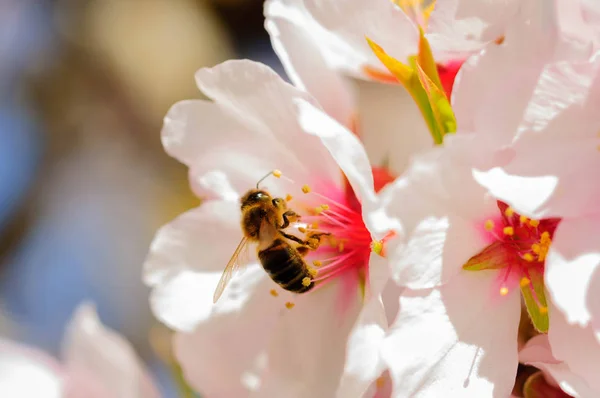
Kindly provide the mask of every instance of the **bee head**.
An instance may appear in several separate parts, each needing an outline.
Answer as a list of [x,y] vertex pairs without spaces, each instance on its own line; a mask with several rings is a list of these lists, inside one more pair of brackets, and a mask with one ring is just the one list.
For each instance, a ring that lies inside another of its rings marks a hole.
[[245,194],[240,200],[241,204],[241,208],[244,209],[245,207],[254,205],[263,202],[271,202],[272,200],[271,195],[267,192],[263,190],[256,189],[252,189]]

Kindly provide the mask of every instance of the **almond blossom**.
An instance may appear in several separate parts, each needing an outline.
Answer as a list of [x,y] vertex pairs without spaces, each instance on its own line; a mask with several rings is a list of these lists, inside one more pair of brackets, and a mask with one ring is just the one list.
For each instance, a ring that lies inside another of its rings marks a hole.
[[130,344],[121,336],[101,324],[92,305],[83,303],[76,311],[68,327],[63,343],[63,357],[61,362],[38,350],[5,340],[0,342],[0,397],[86,398],[150,398],[159,397],[158,391]]
[[[275,396],[298,397],[359,397],[381,374],[383,367],[375,347],[381,342],[387,322],[379,294],[388,280],[389,269],[381,254],[389,231],[399,227],[380,211],[380,199],[375,192],[390,179],[379,173],[374,176],[363,146],[353,133],[324,112],[309,94],[286,83],[265,65],[249,61],[228,61],[215,67],[200,69],[195,76],[199,88],[210,100],[190,100],[176,103],[165,117],[162,138],[167,152],[188,166],[191,187],[203,201],[202,205],[182,215],[159,230],[152,244],[145,266],[145,282],[152,287],[151,305],[156,316],[175,331],[174,349],[188,382],[200,393],[214,397]],[[301,216],[289,231],[299,237],[308,231],[330,232],[331,236],[322,239],[321,246],[306,257],[318,286],[306,294],[292,295],[269,278],[254,256],[249,259],[246,270],[232,280],[217,303],[213,305],[212,295],[222,272],[242,236],[239,198],[271,170],[277,170],[260,185],[273,195],[286,199],[288,207]]]
[[[443,147],[417,156],[405,175],[388,188],[387,212],[402,220],[407,242],[389,251],[396,283],[409,289],[402,292],[398,316],[384,342],[382,354],[394,382],[394,396],[440,396],[445,395],[506,397],[512,389],[517,365],[517,329],[523,300],[534,326],[541,332],[562,330],[560,322],[550,325],[552,302],[547,297],[544,281],[549,254],[561,219],[551,214],[531,214],[496,192],[512,192],[519,197],[528,196],[540,198],[534,190],[508,188],[506,184],[482,184],[478,170],[494,170],[499,166],[512,167],[513,163],[524,165],[532,163],[528,152],[517,152],[515,141],[526,122],[522,118],[530,102],[540,74],[548,63],[558,63],[565,59],[586,61],[590,49],[586,44],[564,40],[557,24],[556,14],[541,2],[532,2],[523,8],[500,46],[490,46],[463,66],[452,97],[458,125],[457,137],[446,136]],[[518,92],[502,94],[502,89],[519,87]],[[485,77],[500,76],[499,84]],[[526,56],[535,49],[535,56]]]

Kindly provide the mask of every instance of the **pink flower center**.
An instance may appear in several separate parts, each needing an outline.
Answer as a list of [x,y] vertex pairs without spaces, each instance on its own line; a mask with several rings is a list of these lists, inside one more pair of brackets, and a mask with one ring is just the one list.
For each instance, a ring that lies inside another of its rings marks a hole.
[[510,289],[510,281],[519,281],[522,288],[528,286],[531,282],[533,272],[543,275],[545,260],[552,241],[552,237],[560,219],[552,218],[539,220],[531,219],[517,213],[505,203],[498,201],[499,216],[494,219],[485,220],[484,228],[492,244],[488,248],[493,246],[496,253],[501,253],[501,257],[497,258],[498,262],[493,268],[499,268],[503,269],[500,295],[507,295]]

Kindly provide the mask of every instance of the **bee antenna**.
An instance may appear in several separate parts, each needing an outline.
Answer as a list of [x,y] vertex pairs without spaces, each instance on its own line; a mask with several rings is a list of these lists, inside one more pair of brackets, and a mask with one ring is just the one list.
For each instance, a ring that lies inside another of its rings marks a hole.
[[264,176],[257,182],[256,187],[257,191],[259,188],[259,184],[267,178],[273,174],[273,171],[270,171],[269,173]]

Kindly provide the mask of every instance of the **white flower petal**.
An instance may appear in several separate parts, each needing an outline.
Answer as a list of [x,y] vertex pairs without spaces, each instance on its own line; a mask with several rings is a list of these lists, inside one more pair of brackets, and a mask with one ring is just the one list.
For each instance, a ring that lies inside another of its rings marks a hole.
[[334,397],[344,368],[347,339],[362,306],[362,299],[356,286],[351,292],[343,280],[330,281],[327,286],[292,300],[296,305],[280,318],[273,332],[268,351],[268,372],[264,375],[263,384],[253,397],[263,397],[267,398],[284,396],[288,398],[321,397]]
[[86,374],[92,376],[113,396],[117,398],[146,398],[159,397],[158,391],[129,342],[115,332],[104,327],[100,322],[93,306],[89,304],[82,304],[77,310],[66,333],[63,351],[64,359],[69,370],[73,372]]
[[[321,25],[348,43],[355,52],[353,57],[348,56],[345,69],[356,72],[357,67],[368,65],[384,70],[370,49],[365,39],[366,35],[385,49],[387,53],[402,61],[417,52],[418,31],[415,25],[403,11],[389,0],[341,0],[333,2],[324,0],[303,0],[308,10]],[[360,59],[363,63],[357,65],[356,59]]]
[[557,359],[563,361],[569,368],[574,373],[583,379],[588,386],[596,392],[600,392],[600,381],[598,378],[598,372],[600,372],[600,337],[597,332],[594,332],[591,326],[584,328],[577,325],[573,325],[569,324],[561,312],[552,305],[549,306],[551,323],[548,336],[553,355]]
[[519,17],[506,33],[506,37],[502,45],[490,45],[480,55],[470,58],[462,67],[457,76],[452,96],[453,108],[457,119],[459,131],[476,131],[500,146],[511,143],[523,116],[523,112],[532,96],[539,77],[545,65],[550,62],[557,62],[563,59],[574,60],[578,58],[583,61],[590,55],[589,48],[576,46],[575,43],[565,43],[560,37],[553,7],[536,0],[531,8],[522,11]]
[[600,300],[600,249],[600,216],[578,219],[563,219],[557,228],[546,261],[545,275],[546,287],[556,305],[563,313],[569,323],[575,323],[583,327],[587,326],[593,318],[600,323],[600,308],[597,304]]
[[301,0],[270,0],[265,3],[266,29],[269,33],[272,45],[283,65],[290,79],[296,87],[303,89],[315,97],[327,113],[344,125],[348,125],[352,120],[354,100],[348,84],[335,68],[328,64],[325,54],[329,49],[324,48],[323,42],[327,37],[327,33],[310,15],[305,8]]
[[297,105],[299,112],[299,120],[302,127],[306,132],[320,138],[323,145],[330,153],[344,173],[351,185],[359,201],[366,207],[370,209],[375,207],[377,201],[373,186],[373,176],[369,159],[364,148],[359,139],[342,125],[307,101],[297,100]]
[[592,391],[585,381],[571,371],[567,365],[557,360],[553,357],[548,339],[548,335],[542,334],[531,338],[519,353],[519,358],[522,363],[536,367],[544,372],[566,393],[574,397],[593,397],[598,395],[598,392]]
[[[255,143],[252,148],[257,148],[259,144],[267,149],[255,155],[246,145],[238,146],[240,152],[231,149],[232,143],[217,154],[222,157],[226,152],[246,154],[286,161],[286,167],[274,167],[281,170],[295,180],[306,180],[310,176],[318,175],[329,181],[337,181],[339,177],[339,169],[318,139],[307,136],[301,129],[298,122],[298,113],[295,102],[298,98],[316,104],[315,100],[308,94],[283,81],[275,72],[265,65],[247,60],[230,60],[211,68],[200,69],[196,74],[196,80],[199,87],[206,95],[212,99],[228,114],[249,130],[259,135],[254,137]],[[258,170],[264,175],[269,170]]]
[[21,346],[6,340],[0,339],[0,397],[30,397],[63,398],[63,370],[55,360],[42,352]]
[[[174,340],[174,345],[176,356],[183,369],[187,381],[201,394],[211,397],[222,398],[247,396],[249,392],[258,388],[266,363],[266,348],[281,316],[289,311],[285,306],[285,302],[290,300],[290,294],[285,292],[267,277],[262,267],[256,266],[247,270],[242,277],[232,281],[210,317],[199,323],[193,332],[187,333],[177,333]],[[271,295],[271,288],[279,292],[278,298]],[[309,337],[303,336],[307,341]]]
[[495,272],[464,272],[439,289],[428,292],[404,292],[401,298],[400,312],[383,346],[382,355],[389,367],[394,383],[394,397],[424,396],[429,397],[453,396],[470,397],[507,397],[512,390],[518,362],[517,353],[517,334],[520,307],[518,291],[503,297],[497,293]]
[[144,277],[145,283],[151,286],[157,285],[179,272],[186,270],[193,270],[205,272],[217,272],[222,271],[242,238],[240,227],[240,211],[238,203],[222,201],[208,201],[199,207],[191,210],[179,216],[170,223],[164,226],[156,233],[144,266]]

